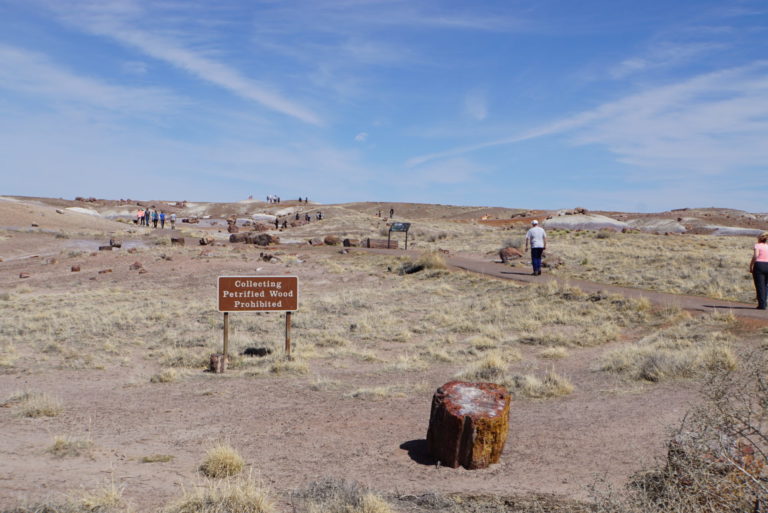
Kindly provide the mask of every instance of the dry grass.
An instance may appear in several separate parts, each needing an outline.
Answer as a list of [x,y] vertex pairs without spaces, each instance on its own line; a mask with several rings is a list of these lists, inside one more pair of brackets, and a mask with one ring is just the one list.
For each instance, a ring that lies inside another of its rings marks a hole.
[[522,395],[526,397],[538,399],[559,397],[571,394],[575,388],[567,378],[558,374],[551,368],[540,378],[534,374],[528,374],[520,376],[515,376],[511,379],[512,389],[518,395]]
[[63,408],[61,401],[49,394],[31,391],[19,392],[12,395],[1,404],[7,406],[14,406],[18,415],[22,417],[33,418],[58,416],[62,412]]
[[546,359],[562,359],[567,357],[569,353],[564,347],[551,347],[543,349],[539,354],[540,357]]
[[144,456],[139,460],[143,463],[164,463],[172,461],[176,458],[172,455],[164,454],[153,454],[151,455]]
[[347,397],[358,399],[373,400],[381,400],[387,398],[401,398],[406,396],[406,395],[402,386],[386,385],[387,386],[369,387],[365,387],[357,389],[347,394]]
[[194,491],[185,491],[182,497],[162,509],[162,513],[271,513],[276,510],[267,490],[250,476],[243,476],[225,480],[209,481],[202,486],[195,487]]
[[198,469],[206,476],[212,478],[222,478],[232,476],[238,474],[243,470],[245,463],[243,459],[237,451],[228,444],[220,443],[208,450],[206,456]]
[[66,436],[56,436],[52,445],[47,451],[57,458],[87,456],[91,454],[94,444],[89,438],[83,439]]
[[731,336],[720,330],[732,323],[728,316],[712,316],[703,320],[689,320],[677,325],[654,332],[634,344],[609,351],[602,356],[600,366],[601,370],[617,373],[634,379],[655,382],[671,379],[692,378],[712,371],[736,369],[738,362],[731,347]]
[[358,483],[335,479],[327,479],[311,483],[304,489],[295,491],[291,494],[295,513],[393,513],[392,507],[381,497]]
[[150,383],[169,383],[174,382],[178,380],[180,375],[176,369],[165,369],[154,375],[150,377]]

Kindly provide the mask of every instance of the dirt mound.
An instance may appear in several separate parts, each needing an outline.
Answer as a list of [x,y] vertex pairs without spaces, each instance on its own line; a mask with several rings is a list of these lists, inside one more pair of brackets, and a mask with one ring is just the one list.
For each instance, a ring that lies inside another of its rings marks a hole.
[[128,225],[107,219],[97,215],[89,214],[70,209],[71,202],[62,208],[46,205],[33,200],[23,200],[11,198],[0,198],[0,216],[3,228],[18,229],[30,228],[45,231],[69,231],[88,230],[106,232],[116,232],[128,229]]

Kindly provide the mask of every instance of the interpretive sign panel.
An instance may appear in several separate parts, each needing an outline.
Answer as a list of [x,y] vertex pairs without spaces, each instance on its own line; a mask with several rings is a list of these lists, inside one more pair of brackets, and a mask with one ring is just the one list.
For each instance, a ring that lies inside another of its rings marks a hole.
[[218,281],[218,312],[272,311],[283,311],[290,312],[298,310],[298,276],[219,276]]
[[396,222],[391,224],[390,231],[397,232],[408,232],[411,223],[401,222]]

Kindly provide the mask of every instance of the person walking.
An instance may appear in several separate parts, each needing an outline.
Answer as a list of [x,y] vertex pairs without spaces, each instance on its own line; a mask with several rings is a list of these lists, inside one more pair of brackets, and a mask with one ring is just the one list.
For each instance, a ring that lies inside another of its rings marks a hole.
[[175,213],[171,213],[170,216],[171,230],[175,229],[176,215]]
[[164,228],[165,220],[166,216],[164,212],[165,211],[161,211],[159,215],[161,228],[162,229]]
[[394,208],[390,208],[389,214],[389,218],[392,219],[394,215]]
[[532,226],[526,234],[525,243],[525,251],[527,252],[530,245],[531,250],[531,260],[533,271],[532,275],[541,275],[542,256],[546,248],[546,235],[545,230],[538,225],[538,221],[534,219],[530,222]]
[[763,232],[757,237],[757,242],[754,246],[754,251],[750,262],[749,271],[753,276],[758,304],[756,308],[762,310],[766,310],[766,298],[768,290],[768,232]]
[[153,227],[156,228],[158,223],[159,217],[157,210],[155,209],[152,213],[152,219]]

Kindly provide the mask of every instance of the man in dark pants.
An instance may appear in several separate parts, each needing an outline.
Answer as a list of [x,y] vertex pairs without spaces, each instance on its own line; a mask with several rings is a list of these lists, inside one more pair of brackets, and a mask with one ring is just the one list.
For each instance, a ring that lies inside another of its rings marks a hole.
[[532,227],[526,234],[525,247],[525,251],[527,251],[530,244],[531,252],[531,260],[533,271],[532,275],[541,275],[541,269],[542,257],[546,247],[546,234],[543,228],[539,227],[537,220],[531,221]]

